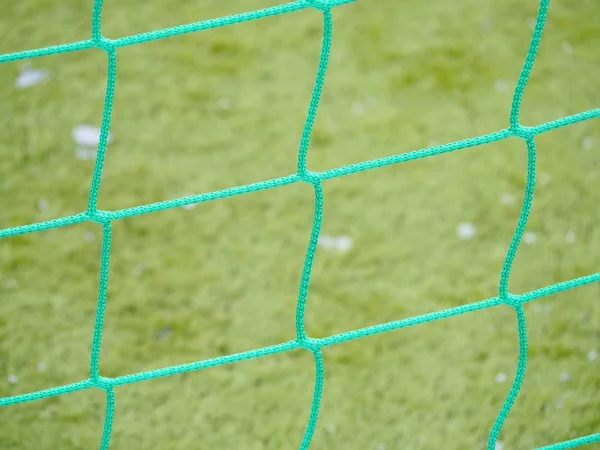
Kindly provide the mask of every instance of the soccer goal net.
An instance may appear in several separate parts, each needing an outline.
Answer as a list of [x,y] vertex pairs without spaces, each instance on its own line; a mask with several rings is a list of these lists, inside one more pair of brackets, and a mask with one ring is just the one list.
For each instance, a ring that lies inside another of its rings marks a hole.
[[[509,292],[508,283],[512,265],[529,217],[536,181],[536,137],[545,132],[600,116],[600,109],[594,109],[533,126],[524,126],[518,121],[522,97],[536,57],[547,15],[550,0],[541,0],[527,55],[515,88],[507,128],[471,138],[318,172],[307,169],[307,152],[327,69],[332,37],[332,9],[353,0],[298,0],[277,6],[114,39],[105,38],[101,31],[101,16],[103,0],[95,0],[94,4],[90,39],[81,41],[0,55],[0,63],[95,48],[103,49],[109,59],[103,116],[95,166],[92,176],[87,209],[74,215],[36,223],[1,229],[0,238],[53,229],[87,221],[99,223],[103,228],[100,276],[96,316],[91,350],[89,378],[82,381],[24,394],[0,398],[0,405],[4,406],[56,396],[90,388],[100,388],[106,392],[106,412],[100,448],[105,450],[109,448],[115,405],[114,387],[236,362],[297,349],[305,349],[313,354],[315,363],[315,380],[312,406],[300,449],[309,448],[317,423],[324,378],[322,348],[355,339],[501,305],[508,305],[515,311],[518,326],[519,346],[518,363],[513,383],[490,431],[487,446],[488,450],[495,450],[498,436],[523,383],[526,368],[528,344],[524,304],[546,296],[600,280],[600,272],[548,286],[518,295]],[[117,52],[119,48],[170,37],[298,11],[307,8],[316,8],[322,13],[323,33],[318,69],[299,146],[296,172],[279,178],[113,211],[99,210],[97,204],[109,132],[117,72]],[[524,141],[528,154],[526,187],[522,209],[501,271],[498,295],[492,298],[447,309],[320,338],[310,338],[305,331],[305,311],[312,266],[320,232],[324,199],[322,181],[334,178],[502,140],[516,136]],[[279,187],[294,183],[309,183],[314,189],[314,219],[302,273],[296,310],[296,338],[288,342],[244,352],[112,378],[102,376],[98,369],[108,285],[109,264],[111,251],[111,223],[125,218]],[[541,447],[546,450],[566,449],[600,441],[599,433]]]

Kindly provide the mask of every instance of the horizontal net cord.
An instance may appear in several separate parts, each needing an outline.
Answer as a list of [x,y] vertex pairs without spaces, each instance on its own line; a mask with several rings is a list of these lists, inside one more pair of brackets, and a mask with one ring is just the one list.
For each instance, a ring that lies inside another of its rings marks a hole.
[[[332,179],[364,171],[460,150],[506,139],[512,137],[520,137],[516,132],[512,132],[507,128],[502,130],[463,140],[415,150],[338,167],[318,172],[308,171],[304,177],[297,173],[248,184],[186,196],[168,200],[111,211],[96,211],[97,216],[80,213],[71,216],[30,224],[0,229],[0,238],[56,228],[85,221],[102,222],[109,220],[118,220],[143,214],[165,210],[234,196],[242,194],[266,190],[299,182],[315,183],[315,181]],[[600,117],[600,107],[544,123],[531,128],[534,135],[541,134],[554,129],[594,118]]]

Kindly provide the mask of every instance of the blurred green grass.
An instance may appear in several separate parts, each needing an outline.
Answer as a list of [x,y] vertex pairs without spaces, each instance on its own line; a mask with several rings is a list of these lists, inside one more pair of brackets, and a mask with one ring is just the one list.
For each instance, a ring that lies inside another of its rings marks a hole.
[[[305,11],[119,49],[113,125],[114,142],[109,146],[99,201],[101,209],[122,208],[294,173],[297,149],[317,67],[322,25],[319,11]],[[293,339],[295,302],[312,219],[313,192],[307,184],[289,186],[115,222],[107,310],[101,358],[101,374],[114,376],[236,352]],[[308,298],[307,329],[309,336],[322,336],[496,296],[501,266],[519,215],[526,175],[525,142],[512,139],[324,182],[324,234],[351,236],[354,247],[344,255],[318,249]],[[335,9],[331,60],[308,156],[310,170],[322,170],[506,128],[512,92],[525,56],[537,7],[536,2],[430,1],[419,3],[358,2]],[[325,383],[321,413],[311,449],[480,449],[509,389],[517,358],[516,319],[508,308],[498,307],[324,349]],[[118,388],[111,449],[182,448],[280,449],[297,447],[309,416],[315,365],[309,353],[297,351]],[[87,223],[35,234],[4,238],[0,243],[0,396],[15,395],[87,378],[100,259],[100,226]],[[79,122],[100,125],[106,76],[106,55],[97,49],[31,60],[32,65],[50,70],[47,82],[24,90],[13,87],[23,62],[0,65],[0,227],[5,228],[84,211],[94,162],[76,160],[70,131]],[[500,436],[505,449],[525,449],[600,431],[598,361],[588,361],[588,352],[599,348],[600,310],[596,284],[528,303],[529,363],[523,388]],[[535,243],[520,246],[510,280],[510,291],[520,292],[599,271],[598,189],[600,158],[600,126],[597,118],[537,137],[539,177],[528,231],[536,234]],[[589,0],[571,4],[552,3],[537,61],[524,97],[521,123],[531,125],[597,107],[600,76],[597,24],[600,4]],[[99,445],[105,404],[100,391],[90,390],[0,409],[0,448],[94,448]],[[31,0],[4,5],[0,21],[1,53],[89,38],[91,2]],[[105,1],[102,32],[111,38],[276,4],[266,0],[182,2],[163,0],[141,6],[133,1]],[[477,234],[469,241],[459,240],[455,229],[461,221],[476,224]],[[506,373],[507,381],[495,382],[498,373]]]

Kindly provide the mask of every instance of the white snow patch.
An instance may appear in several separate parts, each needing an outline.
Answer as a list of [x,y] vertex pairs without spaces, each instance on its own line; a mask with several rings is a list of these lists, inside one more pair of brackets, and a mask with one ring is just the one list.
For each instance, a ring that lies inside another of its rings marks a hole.
[[339,236],[337,240],[337,245],[339,250],[344,251],[345,251],[349,250],[352,246],[352,241],[350,237],[346,236]]
[[545,173],[540,173],[539,176],[539,181],[540,185],[546,185],[550,182],[551,178],[549,174]]
[[[73,128],[72,133],[72,137],[76,143],[80,146],[87,147],[95,147],[99,144],[101,132],[101,129],[92,125],[82,124]],[[108,143],[112,142],[112,136],[109,132],[107,142]]]
[[537,238],[535,233],[533,232],[525,232],[523,236],[523,241],[527,244],[534,244]]
[[593,146],[593,141],[592,137],[588,136],[587,136],[583,138],[582,141],[581,145],[583,150],[590,150]]
[[4,287],[7,289],[13,289],[17,287],[18,287],[18,282],[13,278],[8,278],[4,283]]
[[476,232],[476,228],[474,224],[470,223],[460,223],[457,228],[456,232],[459,237],[460,238],[464,240],[470,239],[475,236]]
[[507,205],[514,203],[515,198],[514,197],[511,193],[502,193],[499,199],[500,203]]
[[355,102],[352,106],[352,113],[357,116],[363,115],[365,111],[365,107],[359,102]]
[[481,23],[482,28],[489,31],[490,30],[492,29],[493,25],[491,20],[485,19],[487,20],[483,20]]
[[497,92],[506,92],[508,87],[506,81],[502,79],[499,79],[494,82],[494,87]]
[[32,69],[28,64],[23,67],[21,72],[17,78],[15,84],[18,89],[22,89],[30,87],[41,83],[48,78],[50,72],[46,69]]
[[47,200],[45,199],[41,199],[39,200],[38,201],[38,209],[42,212],[46,211],[47,210],[49,205]]
[[340,252],[345,252],[349,250],[352,246],[352,239],[348,236],[343,235],[337,236],[321,235],[318,240],[318,245],[328,250],[336,250]]
[[217,107],[221,110],[226,110],[230,108],[231,104],[230,99],[226,97],[221,97],[217,102]]
[[142,275],[145,271],[147,267],[147,265],[142,263],[137,265],[133,268],[133,275],[136,277],[138,277]]

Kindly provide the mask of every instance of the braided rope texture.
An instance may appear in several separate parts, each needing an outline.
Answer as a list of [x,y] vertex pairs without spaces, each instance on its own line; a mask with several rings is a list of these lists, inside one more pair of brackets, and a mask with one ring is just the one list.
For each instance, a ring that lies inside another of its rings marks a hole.
[[[101,16],[103,0],[94,0],[91,39],[71,43],[0,55],[0,63],[81,50],[95,47],[107,52],[108,70],[101,131],[86,211],[66,217],[0,230],[0,238],[57,228],[90,220],[102,225],[103,233],[97,309],[91,350],[89,378],[78,382],[29,393],[0,398],[0,407],[69,393],[89,388],[99,388],[106,392],[106,410],[100,450],[109,448],[115,405],[114,387],[122,385],[241,361],[301,348],[313,353],[315,361],[315,384],[312,404],[305,433],[299,446],[301,450],[309,448],[317,424],[324,379],[324,367],[321,348],[359,338],[505,304],[513,308],[517,316],[519,343],[518,364],[512,386],[496,418],[489,435],[487,450],[494,450],[501,428],[522,386],[526,369],[528,344],[524,304],[533,300],[600,280],[600,272],[548,286],[518,295],[511,294],[507,288],[512,265],[530,213],[536,178],[536,136],[548,131],[600,116],[600,108],[583,112],[530,127],[519,125],[519,115],[523,93],[534,63],[546,20],[550,0],[541,0],[528,52],[515,89],[507,128],[487,134],[454,142],[318,172],[308,171],[306,161],[310,138],[323,86],[331,47],[332,31],[332,8],[354,0],[301,0],[262,9],[114,39],[105,38],[101,33]],[[117,73],[116,54],[118,48],[179,35],[297,11],[306,8],[316,8],[323,13],[323,35],[319,65],[298,152],[297,173],[275,179],[113,211],[97,210],[97,202],[109,131]],[[524,199],[519,219],[504,262],[500,277],[499,293],[496,297],[456,307],[316,339],[305,335],[305,310],[310,277],[322,220],[323,202],[322,181],[328,179],[498,141],[510,137],[519,137],[525,141],[528,155],[527,176]],[[313,226],[302,273],[296,311],[296,338],[289,342],[215,358],[112,378],[102,377],[99,372],[99,360],[108,284],[112,221],[134,216],[282,186],[303,181],[313,186],[315,198]],[[556,450],[569,449],[600,441],[599,433],[541,447],[537,450]]]

